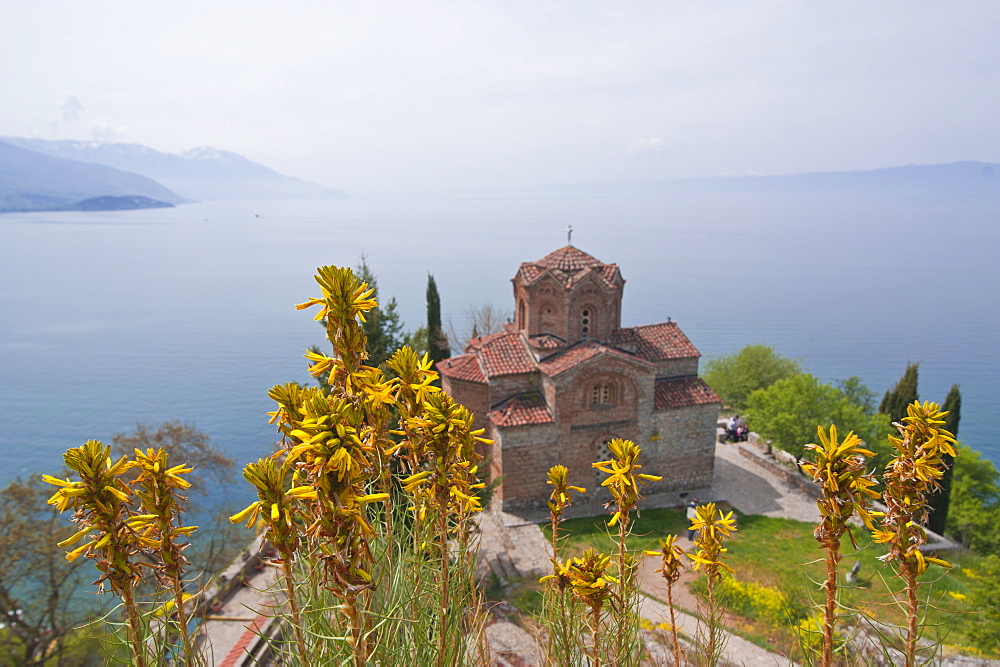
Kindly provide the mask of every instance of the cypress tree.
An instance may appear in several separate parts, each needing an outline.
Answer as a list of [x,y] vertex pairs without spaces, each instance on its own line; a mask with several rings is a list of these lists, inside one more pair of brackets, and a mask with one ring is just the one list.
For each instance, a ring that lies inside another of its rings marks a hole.
[[451,356],[447,340],[442,330],[440,298],[433,274],[428,274],[428,281],[426,293],[427,317],[427,343],[429,358],[434,364]]
[[[932,496],[927,528],[939,534],[944,534],[950,503],[950,493],[952,485],[954,458],[946,453],[943,458],[948,467],[940,480],[941,490]],[[945,428],[957,437],[961,410],[961,396],[959,387],[956,383],[951,388],[942,406],[942,410],[949,412],[945,418]]]
[[900,422],[907,414],[907,406],[918,400],[918,369],[919,363],[908,363],[905,372],[897,384],[891,390],[887,391],[879,407],[879,412],[888,415],[892,422]]

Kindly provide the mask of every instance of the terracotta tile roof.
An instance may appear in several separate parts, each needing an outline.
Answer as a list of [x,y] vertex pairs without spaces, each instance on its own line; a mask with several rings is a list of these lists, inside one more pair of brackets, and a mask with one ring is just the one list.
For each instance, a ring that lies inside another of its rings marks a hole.
[[477,358],[475,354],[466,354],[441,361],[436,366],[437,371],[442,375],[452,379],[482,384],[486,384],[487,381]]
[[525,279],[527,283],[533,282],[536,278],[540,276],[543,271],[542,267],[529,263],[522,263],[521,270],[524,274]]
[[721,400],[715,393],[704,381],[696,376],[682,378],[657,380],[655,384],[654,409],[661,410],[707,404],[722,404]]
[[466,352],[477,350],[493,341],[499,337],[507,334],[509,332],[504,331],[488,334],[471,339],[470,339],[466,347]]
[[700,353],[680,329],[675,322],[666,322],[657,324],[621,329],[611,332],[611,344],[622,346],[634,344],[636,354],[647,360],[652,361],[695,357],[699,357]]
[[595,341],[584,341],[573,346],[542,361],[538,366],[541,371],[547,375],[553,377],[573,368],[587,360],[602,354],[607,354],[636,363],[645,364],[644,360],[620,350],[606,346]]
[[603,271],[603,267],[596,269],[588,267],[570,274],[557,275],[564,282],[567,290],[580,283],[586,278],[591,275],[595,275],[600,283],[607,284],[611,282],[604,278]]
[[487,377],[536,372],[537,368],[533,355],[529,352],[524,343],[520,333],[512,332],[502,332],[497,334],[481,337],[470,343],[469,347],[477,353]]
[[526,283],[532,283],[546,273],[553,276],[568,289],[590,275],[596,276],[600,282],[610,287],[614,285],[614,279],[618,272],[618,266],[614,264],[605,264],[592,256],[572,246],[566,246],[549,254],[535,262],[526,262],[521,264],[520,273]]
[[551,270],[576,271],[588,267],[596,267],[603,266],[603,263],[592,256],[570,245],[568,245],[547,255],[533,264]]
[[538,393],[532,393],[515,396],[501,404],[489,413],[489,417],[494,426],[506,427],[541,424],[554,422],[553,416]]
[[529,337],[529,343],[534,347],[540,349],[557,349],[566,345],[566,341],[559,337],[551,334],[540,334]]

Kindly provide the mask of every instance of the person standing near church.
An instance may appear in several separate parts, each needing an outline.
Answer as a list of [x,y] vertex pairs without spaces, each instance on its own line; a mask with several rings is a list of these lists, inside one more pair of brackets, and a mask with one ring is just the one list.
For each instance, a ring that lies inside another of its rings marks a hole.
[[694,540],[695,530],[693,526],[694,521],[697,515],[698,498],[693,498],[687,505],[686,514],[689,524],[688,535],[688,539],[692,541]]

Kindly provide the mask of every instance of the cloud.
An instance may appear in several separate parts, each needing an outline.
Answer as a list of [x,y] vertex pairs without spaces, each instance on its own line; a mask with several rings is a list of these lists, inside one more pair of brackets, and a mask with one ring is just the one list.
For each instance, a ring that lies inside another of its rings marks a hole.
[[66,93],[57,104],[57,113],[49,119],[49,131],[53,137],[57,137],[65,132],[67,127],[75,124],[81,117],[85,109],[82,103],[76,95],[72,93]]
[[58,105],[61,115],[61,119],[63,123],[71,123],[79,120],[81,113],[85,108],[76,95],[69,93],[62,98]]
[[632,140],[628,147],[628,152],[635,155],[656,154],[661,153],[665,146],[663,139],[659,136],[650,138],[636,139]]
[[124,140],[128,135],[128,126],[114,126],[107,117],[102,116],[96,119],[91,128],[91,136],[96,141],[104,143],[110,143]]

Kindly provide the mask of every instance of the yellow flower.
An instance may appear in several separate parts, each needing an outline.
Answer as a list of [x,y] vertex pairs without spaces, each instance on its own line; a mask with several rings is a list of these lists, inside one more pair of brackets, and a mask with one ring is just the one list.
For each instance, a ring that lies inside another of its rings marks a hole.
[[613,526],[622,520],[627,519],[628,513],[635,508],[642,497],[639,492],[639,487],[647,485],[652,481],[659,481],[661,477],[637,472],[642,466],[637,463],[642,450],[634,442],[618,438],[611,441],[608,446],[613,458],[609,460],[593,463],[592,467],[609,475],[600,485],[609,489],[616,507],[609,525]]
[[230,522],[234,524],[246,521],[247,528],[250,528],[256,521],[261,509],[261,501],[255,501],[242,511],[229,517]]
[[93,526],[88,526],[79,531],[70,537],[63,541],[58,543],[57,546],[62,547],[68,546],[73,544],[94,530]]

